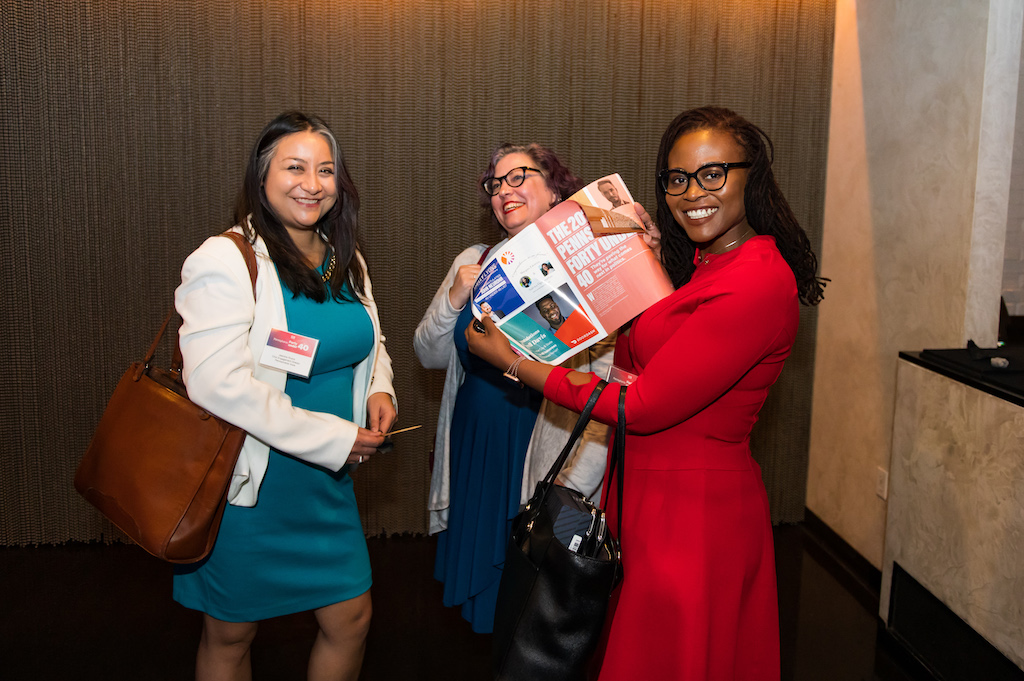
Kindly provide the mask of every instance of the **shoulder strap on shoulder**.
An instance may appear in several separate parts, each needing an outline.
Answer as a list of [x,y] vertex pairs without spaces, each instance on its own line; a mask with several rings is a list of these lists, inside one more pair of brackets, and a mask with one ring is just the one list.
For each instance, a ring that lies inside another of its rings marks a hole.
[[[253,246],[242,234],[230,230],[224,232],[219,236],[225,236],[232,240],[242,254],[249,272],[254,300],[256,296],[257,268],[256,256]],[[173,305],[144,359],[143,365],[147,368],[174,312]],[[183,362],[180,347],[180,339],[174,345],[170,367],[171,371],[180,374],[182,369]],[[138,372],[134,380],[138,380],[140,372]]]
[[484,251],[479,260],[477,265],[482,265],[486,259],[493,246],[488,246]]
[[255,252],[252,245],[242,234],[229,230],[220,235],[230,238],[235,244],[242,254],[248,269],[252,286],[254,298],[256,294],[257,270],[257,265]]

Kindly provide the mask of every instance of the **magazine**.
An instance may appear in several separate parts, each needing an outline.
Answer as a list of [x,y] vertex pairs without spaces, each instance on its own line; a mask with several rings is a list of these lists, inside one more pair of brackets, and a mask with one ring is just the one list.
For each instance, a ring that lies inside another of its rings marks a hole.
[[590,183],[567,200],[560,203],[489,255],[473,288],[471,303],[476,318],[489,315],[519,353],[529,358],[556,365],[602,339],[675,290],[657,258],[644,241],[631,196],[617,173]]

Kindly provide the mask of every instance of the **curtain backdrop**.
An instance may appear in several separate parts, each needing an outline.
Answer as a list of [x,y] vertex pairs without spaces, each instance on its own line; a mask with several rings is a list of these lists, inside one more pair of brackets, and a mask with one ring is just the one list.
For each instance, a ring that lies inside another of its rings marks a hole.
[[[227,228],[248,150],[265,122],[284,109],[295,108],[322,115],[337,132],[361,195],[363,242],[395,368],[401,426],[424,424],[423,429],[396,437],[396,449],[357,472],[357,491],[367,533],[425,532],[429,462],[443,375],[421,369],[410,346],[413,330],[455,254],[471,243],[496,240],[474,189],[491,150],[503,140],[549,144],[586,181],[618,171],[636,197],[653,211],[655,150],[665,125],[682,109],[711,103],[734,108],[767,130],[776,144],[776,174],[816,247],[821,233],[835,0],[616,1],[340,0],[205,0],[146,2],[138,0],[4,0],[0,30],[0,215],[3,294],[0,298],[0,448],[0,545],[123,538],[72,490],[72,476],[115,383],[130,361],[141,358],[171,302],[181,262],[205,237]],[[803,514],[816,314],[804,309],[797,346],[763,413],[753,445],[767,482],[775,521],[800,520]],[[679,363],[702,362],[702,357],[679,357]]]

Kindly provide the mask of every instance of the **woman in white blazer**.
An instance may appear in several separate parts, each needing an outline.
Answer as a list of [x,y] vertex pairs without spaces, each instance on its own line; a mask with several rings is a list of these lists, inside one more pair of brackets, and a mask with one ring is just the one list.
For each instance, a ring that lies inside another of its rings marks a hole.
[[[448,607],[458,605],[476,633],[489,633],[493,630],[494,610],[511,521],[566,441],[578,415],[545,401],[537,391],[515,387],[504,380],[502,374],[466,355],[464,331],[472,318],[468,303],[472,286],[486,257],[496,256],[506,241],[584,185],[573,175],[550,149],[537,144],[525,146],[503,144],[493,153],[481,183],[482,201],[504,238],[491,248],[479,243],[458,254],[414,333],[414,348],[423,367],[447,370],[436,434],[429,504],[431,534],[439,533],[435,577],[444,583],[443,603]],[[597,490],[604,475],[608,427],[595,422],[585,431],[577,450],[557,480],[590,495]],[[606,373],[611,363],[612,341],[582,352],[569,360],[575,368]]]
[[[212,236],[186,259],[174,301],[183,321],[179,332],[184,381],[192,401],[248,432],[234,472],[221,528],[210,556],[198,564],[175,567],[174,599],[204,613],[204,626],[197,658],[197,679],[251,679],[250,648],[259,620],[312,609],[320,627],[310,658],[309,679],[357,679],[371,613],[369,560],[348,470],[371,459],[397,416],[391,368],[366,267],[357,245],[358,195],[334,135],[319,118],[289,111],[268,123],[251,152],[232,230],[243,233],[255,250],[258,272],[255,297],[243,255],[231,240]],[[311,365],[303,368],[301,357],[307,348],[315,348]]]

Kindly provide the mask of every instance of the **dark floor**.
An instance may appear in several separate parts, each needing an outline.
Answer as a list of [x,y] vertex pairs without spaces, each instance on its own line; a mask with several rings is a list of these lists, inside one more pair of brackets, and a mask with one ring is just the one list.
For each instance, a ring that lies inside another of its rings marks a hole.
[[[190,680],[201,617],[171,601],[171,568],[131,545],[77,545],[54,547],[0,548],[0,678],[7,681],[90,680]],[[877,586],[849,569],[803,524],[775,528],[782,628],[783,679],[790,681],[933,681],[879,628]],[[442,607],[440,585],[431,578],[435,541],[420,536],[369,540],[374,576],[374,616],[361,680],[426,680],[488,679],[490,637],[473,634],[456,610]],[[304,679],[305,662],[316,628],[310,614],[302,614],[263,622],[253,648],[254,680]]]

